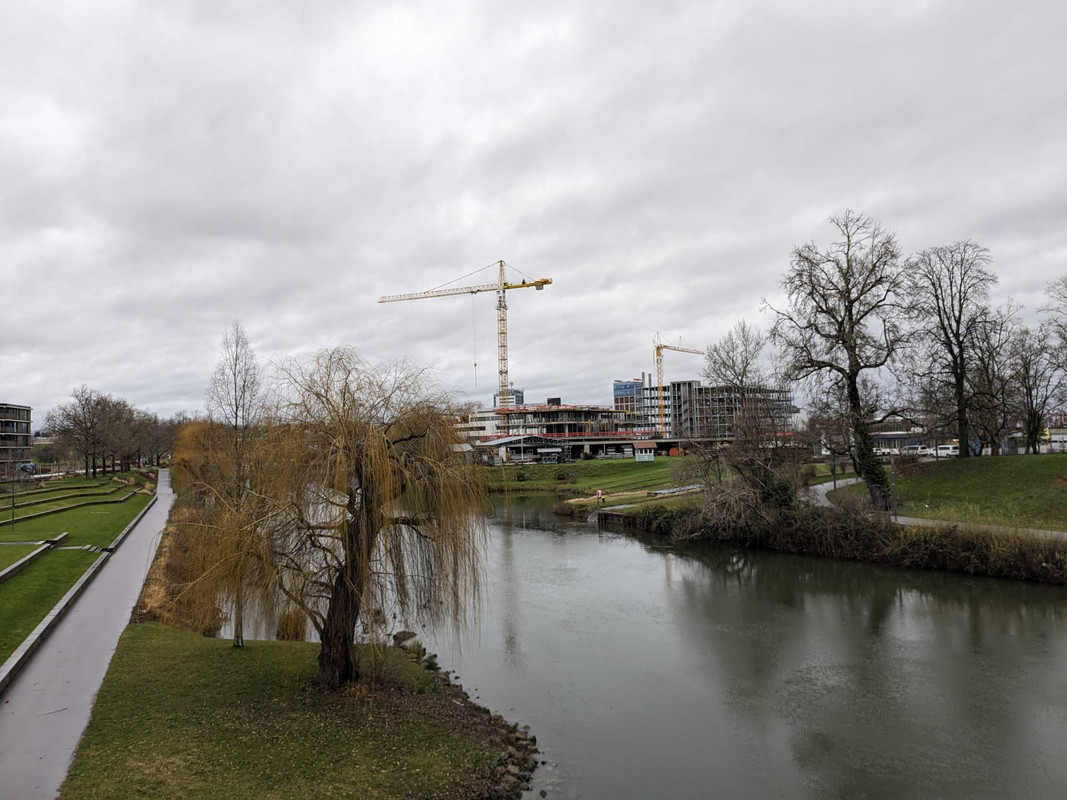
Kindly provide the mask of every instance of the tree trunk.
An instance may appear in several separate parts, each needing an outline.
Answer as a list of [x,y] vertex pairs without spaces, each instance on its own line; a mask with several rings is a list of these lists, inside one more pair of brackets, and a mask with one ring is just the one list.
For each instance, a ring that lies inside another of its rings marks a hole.
[[355,628],[359,620],[360,608],[360,599],[352,571],[350,558],[343,569],[339,570],[335,579],[321,633],[321,649],[318,657],[320,682],[330,691],[337,691],[347,684],[359,680],[359,668],[354,649]]
[[970,450],[968,412],[963,376],[961,375],[956,379],[955,394],[959,449],[959,458],[968,458],[971,454]]
[[234,622],[233,647],[238,648],[243,648],[244,644],[243,633],[243,587],[239,576],[235,583],[234,608]]
[[858,475],[866,482],[872,503],[875,509],[885,511],[890,509],[890,488],[887,474],[879,458],[874,453],[873,439],[866,419],[863,414],[858,387],[858,377],[849,376],[847,387],[851,421],[855,451],[855,459],[854,466]]

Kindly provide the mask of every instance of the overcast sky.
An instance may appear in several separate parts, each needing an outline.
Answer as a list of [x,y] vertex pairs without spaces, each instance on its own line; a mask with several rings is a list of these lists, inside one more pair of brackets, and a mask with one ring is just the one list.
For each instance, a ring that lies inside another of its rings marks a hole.
[[[1014,298],[1036,313],[1045,284],[1067,272],[1067,6],[1057,0],[726,1],[482,2],[122,2],[7,0],[0,12],[0,400],[34,406],[35,428],[81,384],[166,416],[200,410],[225,328],[238,318],[264,362],[350,344],[372,362],[404,357],[433,368],[442,385],[489,405],[496,386],[496,317],[493,293],[380,305],[380,295],[495,281],[498,258],[528,277],[554,280],[544,291],[509,291],[510,376],[530,402],[560,395],[565,403],[611,404],[611,381],[652,373],[654,334],[702,349],[741,318],[769,328],[760,298],[774,299],[794,246],[833,241],[827,218],[851,207],[895,231],[904,253],[970,238],[989,248],[1000,280],[994,300]],[[698,377],[700,356],[667,353],[667,380]]]

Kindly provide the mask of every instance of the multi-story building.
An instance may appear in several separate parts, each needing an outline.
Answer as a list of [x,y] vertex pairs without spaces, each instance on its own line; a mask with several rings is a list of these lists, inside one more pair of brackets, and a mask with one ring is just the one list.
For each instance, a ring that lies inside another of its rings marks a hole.
[[[509,397],[504,398],[510,407],[520,406],[524,404],[524,389],[519,389],[511,388],[508,393]],[[503,404],[499,392],[493,394],[493,403],[494,407],[501,407]]]
[[461,415],[456,426],[466,438],[476,441],[484,441],[497,438],[502,435],[502,416],[495,410],[488,410],[480,409]]
[[[759,401],[767,412],[768,420],[783,433],[792,431],[795,417],[798,411],[794,404],[792,392],[785,388],[751,387],[742,390],[736,387],[720,386],[702,386],[699,380],[673,381],[663,388],[663,426],[666,436],[673,438],[704,439],[723,442],[734,439],[737,419],[744,402]],[[659,429],[660,425],[660,387],[646,386],[642,392],[641,416],[645,425]]]
[[0,475],[9,476],[15,473],[21,464],[28,462],[31,456],[31,407],[0,402]]
[[554,402],[543,405],[523,406],[498,410],[503,420],[502,426],[507,435],[523,435],[530,434],[559,439],[577,439],[610,436],[632,436],[635,426],[625,413],[601,406],[585,405],[564,405],[558,402],[559,398],[553,398]]
[[640,411],[641,399],[645,382],[644,375],[640,378],[634,378],[628,381],[616,379],[613,384],[613,396],[614,410],[635,414]]

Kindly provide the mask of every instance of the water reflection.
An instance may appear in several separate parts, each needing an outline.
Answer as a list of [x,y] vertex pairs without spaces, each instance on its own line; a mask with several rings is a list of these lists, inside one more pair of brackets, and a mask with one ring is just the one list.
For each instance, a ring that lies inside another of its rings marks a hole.
[[467,687],[495,710],[534,727],[553,765],[537,778],[555,797],[968,797],[1067,796],[1067,768],[1059,757],[1067,730],[1067,655],[1064,643],[1064,589],[713,548],[669,548],[554,518],[550,503],[527,499],[497,509],[488,564],[490,579],[480,635],[437,645],[443,661],[460,667]]
[[1006,797],[1053,769],[1059,777],[1046,785],[1065,787],[1063,768],[1046,761],[1052,741],[1033,719],[1054,708],[1063,732],[1065,686],[1055,675],[1063,666],[1063,590],[769,555],[687,549],[681,566],[672,569],[681,597],[672,607],[681,643],[694,657],[704,656],[709,677],[730,682],[725,709],[747,728],[759,730],[765,748],[781,737],[808,787],[821,796],[989,796],[994,786]]

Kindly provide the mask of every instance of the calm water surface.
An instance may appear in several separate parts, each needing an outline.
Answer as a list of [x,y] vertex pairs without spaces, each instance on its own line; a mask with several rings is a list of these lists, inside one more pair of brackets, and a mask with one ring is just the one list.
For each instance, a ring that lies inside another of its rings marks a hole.
[[549,501],[523,498],[497,508],[487,560],[488,586],[476,626],[464,634],[432,641],[443,667],[455,670],[473,698],[536,732],[547,764],[539,769],[534,788],[556,798],[876,798],[1067,797],[1067,590],[724,549],[676,551],[552,516]]

